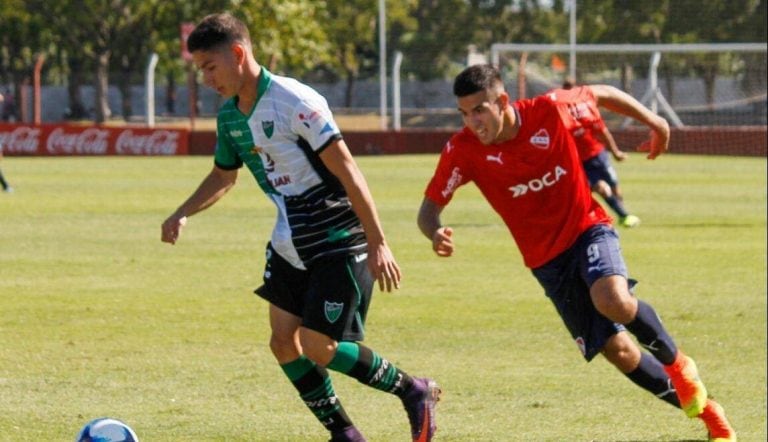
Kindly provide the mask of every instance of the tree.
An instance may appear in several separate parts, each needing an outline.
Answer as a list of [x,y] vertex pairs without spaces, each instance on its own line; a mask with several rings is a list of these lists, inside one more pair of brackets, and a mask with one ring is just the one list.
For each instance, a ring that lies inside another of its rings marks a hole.
[[329,58],[329,49],[327,33],[324,27],[328,17],[323,8],[324,3],[310,0],[285,0],[278,2],[270,0],[244,0],[231,2],[239,4],[235,12],[248,26],[253,44],[256,58],[269,69],[298,76],[305,74],[319,64],[326,62]]
[[[329,42],[328,52],[330,57],[322,66],[327,68],[345,80],[345,106],[350,107],[353,101],[355,84],[360,77],[378,75],[379,61],[379,53],[378,28],[379,22],[377,2],[369,0],[327,0],[326,5],[326,12],[333,26],[326,29]],[[415,29],[415,21],[410,15],[410,8],[415,2],[411,0],[389,0],[386,5],[387,47],[389,52],[393,51],[399,35],[406,29]]]
[[[25,2],[18,0],[4,0],[0,5],[0,83],[12,83],[12,91],[0,91],[5,94],[10,93],[15,99],[13,103],[14,108],[6,111],[18,119],[27,117],[20,114],[19,105],[22,97],[22,86],[31,82],[32,67],[37,57],[45,53],[46,42],[50,35],[46,30],[41,17],[31,14],[25,6]],[[6,103],[11,106],[10,96]]]
[[409,32],[404,32],[399,42],[405,55],[406,62],[403,67],[406,74],[411,74],[420,80],[445,77],[454,65],[455,61],[465,53],[467,45],[472,41],[472,24],[470,16],[470,3],[463,0],[418,0],[412,9],[412,16],[419,27]]
[[[122,16],[117,24],[113,45],[113,53],[118,65],[118,79],[117,83],[121,94],[122,108],[122,116],[126,121],[133,115],[132,102],[132,85],[137,73],[143,73],[143,70],[137,70],[137,66],[143,66],[148,58],[157,36],[156,29],[159,22],[159,17],[163,11],[163,6],[167,10],[170,3],[159,0],[144,0],[131,4],[124,4],[120,11],[114,11]],[[143,36],[137,41],[136,36]]]
[[176,84],[185,82],[185,77],[192,87],[196,86],[195,72],[191,62],[183,60],[181,56],[181,41],[180,28],[183,23],[195,23],[211,11],[217,11],[226,10],[232,3],[228,0],[190,0],[181,2],[163,2],[157,18],[153,32],[154,38],[150,48],[159,55],[157,71],[166,77],[166,111],[174,114],[176,103]]
[[88,114],[87,107],[83,101],[80,88],[88,79],[87,73],[93,69],[93,47],[88,30],[94,26],[94,18],[92,14],[82,12],[87,6],[84,1],[64,0],[57,2],[47,2],[43,0],[26,0],[27,7],[34,14],[42,15],[43,10],[48,15],[47,22],[53,36],[53,44],[61,55],[65,65],[62,68],[68,77],[67,86],[69,105],[64,117],[75,119],[85,118]]
[[[726,2],[715,0],[677,0],[670,3],[667,25],[662,31],[662,37],[666,42],[679,43],[705,42],[710,43],[755,41],[759,39],[765,40],[765,24],[755,27],[755,16],[765,19],[765,10],[766,4],[764,0],[734,0]],[[694,57],[694,69],[704,82],[707,104],[713,105],[716,80],[718,75],[725,72],[732,74],[731,68],[742,64],[729,62],[730,54],[702,54]]]

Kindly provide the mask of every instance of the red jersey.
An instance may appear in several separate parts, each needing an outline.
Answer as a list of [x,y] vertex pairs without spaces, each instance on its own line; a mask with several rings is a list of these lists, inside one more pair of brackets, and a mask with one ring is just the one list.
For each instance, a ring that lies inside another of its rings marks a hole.
[[601,223],[611,224],[612,220],[598,202],[594,200],[573,140],[568,131],[579,124],[571,115],[567,105],[554,101],[546,96],[517,101],[514,106],[520,126],[516,138],[497,144],[483,145],[467,127],[451,138],[442,151],[435,173],[424,194],[441,207],[448,204],[457,188],[471,181],[475,183],[493,208],[503,219],[522,254],[526,267],[535,268],[548,262],[574,244],[579,235],[593,225]]
[[582,86],[569,89],[555,89],[548,91],[545,95],[558,104],[567,106],[573,117],[578,121],[579,125],[572,128],[570,132],[573,136],[582,162],[594,157],[605,149],[604,144],[596,137],[594,133],[602,132],[606,126],[598,108],[597,101],[590,88]]

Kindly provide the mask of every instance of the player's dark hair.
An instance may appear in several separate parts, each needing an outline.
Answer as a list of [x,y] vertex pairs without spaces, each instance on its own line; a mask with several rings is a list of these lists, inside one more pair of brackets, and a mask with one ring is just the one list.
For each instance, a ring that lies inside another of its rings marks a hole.
[[453,92],[455,96],[462,97],[473,94],[480,91],[492,89],[503,84],[499,70],[490,64],[479,64],[468,67],[458,75],[455,79],[453,87]]
[[562,89],[567,89],[565,90],[571,89],[576,86],[576,82],[574,78],[569,76],[564,79],[562,86]]
[[190,34],[187,40],[187,47],[189,52],[199,51],[206,51],[237,42],[249,43],[250,39],[249,32],[244,23],[229,13],[212,14],[204,17],[201,21]]

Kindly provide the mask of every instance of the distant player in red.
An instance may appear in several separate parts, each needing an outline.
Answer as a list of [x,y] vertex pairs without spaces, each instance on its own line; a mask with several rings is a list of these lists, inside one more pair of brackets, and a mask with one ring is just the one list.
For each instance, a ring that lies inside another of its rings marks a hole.
[[[431,242],[437,256],[450,257],[454,249],[452,228],[442,225],[440,215],[460,186],[473,181],[508,227],[522,254],[525,263],[543,287],[587,361],[601,353],[633,382],[665,401],[684,410],[689,417],[700,417],[706,424],[710,437],[717,440],[735,440],[735,434],[719,405],[708,397],[693,360],[679,350],[651,306],[635,297],[630,290],[636,281],[629,280],[616,232],[602,206],[593,199],[571,132],[579,123],[570,110],[575,103],[543,96],[511,103],[498,71],[490,65],[477,65],[467,68],[455,78],[454,90],[465,127],[451,138],[443,150],[435,173],[427,187],[418,218],[419,228]],[[587,86],[598,105],[638,120],[651,128],[650,139],[639,148],[649,152],[648,158],[653,159],[667,150],[670,128],[665,120],[651,112],[630,96],[612,86]],[[627,332],[631,332],[650,353],[642,352]]]
[[608,205],[619,217],[618,224],[625,227],[635,227],[640,224],[640,220],[637,216],[630,214],[624,206],[623,198],[619,185],[618,176],[610,161],[608,149],[616,161],[623,161],[627,155],[619,149],[612,135],[604,121],[591,90],[587,87],[576,87],[572,79],[566,79],[561,89],[554,89],[547,92],[554,101],[560,100],[569,103],[569,107],[575,119],[579,120],[580,126],[574,127],[571,132],[574,138],[578,152],[588,178],[592,191],[599,194]]

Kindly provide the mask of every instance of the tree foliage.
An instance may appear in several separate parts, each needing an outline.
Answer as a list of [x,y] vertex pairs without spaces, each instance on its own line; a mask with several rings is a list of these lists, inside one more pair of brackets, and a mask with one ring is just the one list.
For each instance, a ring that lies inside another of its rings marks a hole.
[[[36,56],[45,55],[44,82],[68,85],[69,115],[82,118],[92,107],[98,122],[106,119],[112,114],[106,102],[106,86],[113,77],[123,96],[122,116],[130,118],[130,86],[140,82],[150,53],[160,54],[158,72],[172,88],[190,69],[180,57],[179,26],[184,22],[196,22],[208,14],[227,10],[246,21],[251,33],[257,60],[275,72],[319,80],[344,80],[347,85],[347,104],[351,103],[356,81],[378,75],[378,2],[374,0],[96,0],[3,0],[0,4],[0,84],[13,85],[17,95],[22,84],[29,81]],[[563,43],[568,41],[567,0],[387,0],[387,59],[391,61],[394,51],[404,52],[403,75],[420,79],[449,78],[464,66],[469,44],[484,52],[495,42],[540,43]],[[766,42],[766,0],[655,0],[630,2],[615,0],[576,0],[579,43]],[[722,59],[700,59],[699,72],[709,83],[724,68]],[[84,103],[79,91],[83,84],[94,84],[97,91],[96,103]]]

